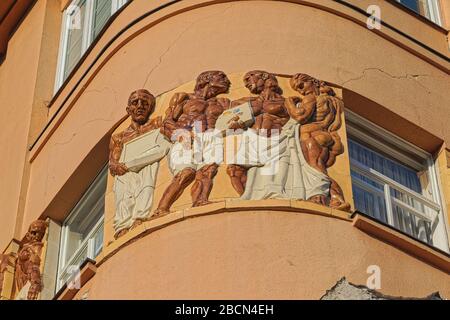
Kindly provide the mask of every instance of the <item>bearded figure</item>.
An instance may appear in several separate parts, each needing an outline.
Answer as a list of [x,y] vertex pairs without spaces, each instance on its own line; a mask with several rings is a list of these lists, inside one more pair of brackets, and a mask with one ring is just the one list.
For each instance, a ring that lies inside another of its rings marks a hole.
[[36,300],[42,289],[42,282],[40,269],[41,263],[41,256],[43,244],[43,239],[48,226],[48,222],[41,220],[37,220],[31,224],[18,252],[15,273],[16,292],[18,292],[17,299],[21,299]]

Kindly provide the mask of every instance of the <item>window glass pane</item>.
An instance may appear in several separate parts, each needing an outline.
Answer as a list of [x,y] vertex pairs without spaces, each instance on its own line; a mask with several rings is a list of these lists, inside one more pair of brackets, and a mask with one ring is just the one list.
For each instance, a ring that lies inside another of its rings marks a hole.
[[417,172],[386,157],[365,147],[358,143],[352,140],[349,140],[349,148],[350,158],[357,161],[362,164],[377,171],[408,188],[419,193],[422,193],[422,188],[419,177]]
[[401,3],[412,10],[417,11],[415,12],[419,13],[419,5],[418,0],[400,0],[399,2]]
[[103,245],[104,230],[103,225],[102,225],[99,230],[99,232],[95,235],[94,242],[94,256],[97,257],[100,253],[102,249]]
[[[355,161],[351,169],[353,196],[354,196],[355,206],[358,210],[382,222],[391,224],[394,227],[418,239],[431,244],[433,243],[431,226],[430,222],[417,215],[417,213],[423,215],[429,213],[430,209],[422,202],[404,190],[411,190],[420,194],[429,187],[429,182],[425,171],[418,172],[392,159],[388,156],[372,150],[358,142],[350,139],[348,141],[350,158]],[[390,187],[390,195],[387,199],[384,188],[384,183],[379,181],[376,177],[372,176],[365,170],[361,171],[357,169],[357,163],[361,164],[378,172],[385,176],[390,178],[406,188],[398,188]],[[391,218],[389,222],[387,208],[387,202],[391,205],[392,209]]]
[[63,33],[64,37],[61,52],[59,70],[57,78],[57,82],[55,87],[56,91],[68,77],[82,57],[86,50],[99,35],[111,17],[113,12],[115,12],[127,2],[123,0],[73,0],[68,8],[64,13],[66,17]]
[[104,198],[102,195],[98,200],[94,207],[90,209],[90,204],[86,204],[86,206],[83,211],[86,215],[82,215],[67,225],[67,232],[68,236],[67,247],[66,264],[69,260],[78,249],[88,238],[89,234],[102,216],[104,212]]
[[93,29],[92,27],[93,35],[93,39],[95,39],[101,31],[111,16],[112,12],[112,0],[95,0],[94,6],[93,21]]
[[[395,227],[404,232],[418,239],[431,244],[433,243],[432,236],[431,222],[425,220],[402,208],[394,203],[393,206],[393,216],[394,220],[393,223]],[[414,205],[415,209],[420,209],[417,211],[425,212],[426,208],[421,205]]]
[[65,62],[63,78],[66,79],[77,63],[81,57],[83,48],[82,49],[83,39],[83,31],[85,27],[86,4],[86,0],[79,2],[77,6],[70,6],[69,8],[70,12],[67,12],[69,21],[67,26],[69,28],[67,37],[67,41],[65,57]]
[[[89,238],[94,238],[94,251],[99,251],[101,248],[103,238],[102,234],[92,234],[94,228],[101,219],[103,219],[106,187],[106,170],[103,170],[102,172],[96,180],[83,196],[67,220],[64,224],[64,229],[66,236],[66,247],[64,248],[65,252],[65,260],[63,264],[66,265],[75,255],[79,255],[83,251],[87,250]],[[100,227],[100,232],[104,231]],[[86,255],[84,254],[83,261]]]
[[355,207],[360,211],[365,213],[383,222],[387,223],[385,200],[383,186],[367,177],[364,176],[353,171],[351,171],[352,180],[353,182],[352,187],[353,191],[353,195],[355,203]]

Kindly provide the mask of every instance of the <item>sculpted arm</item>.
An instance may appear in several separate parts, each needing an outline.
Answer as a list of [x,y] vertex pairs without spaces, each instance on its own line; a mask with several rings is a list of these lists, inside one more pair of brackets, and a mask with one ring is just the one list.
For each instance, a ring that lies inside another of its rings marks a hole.
[[247,98],[242,98],[231,102],[231,107],[235,107],[245,103],[250,102],[253,114],[255,117],[262,113],[263,110],[262,105],[261,103],[256,103],[256,98],[252,97],[245,97]]
[[30,258],[30,268],[27,273],[29,274],[31,286],[28,292],[28,300],[33,300],[37,299],[37,297],[42,288],[40,266],[41,261],[39,256],[35,253],[34,252]]
[[169,139],[171,139],[174,130],[176,130],[176,123],[183,112],[184,103],[188,100],[189,96],[187,93],[175,93],[169,102],[169,106],[166,111],[165,119],[162,123],[161,129],[161,133],[165,135]]
[[231,106],[231,101],[227,98],[218,98],[218,101],[219,103],[223,108],[225,110],[229,109]]
[[[299,102],[299,99],[295,97],[291,97],[286,100],[285,105],[287,109],[289,114],[292,118],[300,123],[304,124],[310,119],[314,112],[316,108],[316,98],[314,94],[310,94],[306,96]],[[299,107],[296,106],[300,103]]]
[[109,166],[110,171],[111,175],[116,176],[116,175],[120,176],[128,172],[128,169],[125,164],[119,162],[119,161],[123,147],[123,144],[119,135],[113,135],[111,138],[110,143]]
[[[242,104],[250,102],[250,104],[254,118],[262,113],[262,104],[258,103],[256,103],[256,98],[250,97],[245,97],[247,98],[242,98],[231,102],[230,105],[231,108],[238,106]],[[229,128],[234,130],[241,129],[245,129],[245,125],[242,122],[239,117],[237,117],[233,119],[233,120],[230,124]]]

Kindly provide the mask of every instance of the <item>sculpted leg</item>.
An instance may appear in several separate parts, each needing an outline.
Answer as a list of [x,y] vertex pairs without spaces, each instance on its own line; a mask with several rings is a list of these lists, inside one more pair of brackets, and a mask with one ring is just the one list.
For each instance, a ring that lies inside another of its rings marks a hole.
[[141,219],[136,219],[133,223],[130,229],[133,229],[140,225],[145,221],[147,220]]
[[327,205],[327,197],[323,195],[316,195],[306,200],[308,201],[322,205]]
[[304,152],[305,158],[309,165],[320,172],[327,174],[325,165],[324,160],[328,155],[328,149],[323,147],[312,137],[302,142],[302,148]]
[[247,179],[247,169],[244,168],[238,165],[229,165],[227,168],[227,173],[230,177],[232,186],[237,192],[240,196],[244,193]]
[[154,214],[157,215],[165,214],[170,212],[170,208],[175,201],[181,196],[183,192],[190,183],[195,179],[196,171],[191,168],[184,169],[174,177],[171,183],[167,188],[164,193]]
[[209,203],[208,199],[213,186],[213,180],[216,175],[218,171],[218,165],[214,163],[204,167],[197,171],[194,184],[191,190],[191,194],[193,203],[193,207],[205,205]]
[[333,140],[333,144],[330,148],[329,157],[326,163],[326,167],[328,168],[335,164],[335,160],[336,162],[336,157],[344,152],[344,147],[339,136],[336,132],[332,132],[331,135]]
[[350,204],[346,202],[345,201],[342,189],[341,188],[335,180],[331,179],[330,194],[331,198],[330,203],[330,207],[349,212],[351,208]]
[[321,172],[327,174],[327,168],[328,168],[327,164],[329,160],[330,156],[330,150],[334,143],[333,137],[329,132],[320,130],[321,131],[316,131],[311,134],[311,136],[315,141],[314,148],[320,149],[317,160],[317,167],[321,168]]
[[129,230],[130,229],[123,229],[121,230],[114,235],[114,238],[117,239],[125,235]]

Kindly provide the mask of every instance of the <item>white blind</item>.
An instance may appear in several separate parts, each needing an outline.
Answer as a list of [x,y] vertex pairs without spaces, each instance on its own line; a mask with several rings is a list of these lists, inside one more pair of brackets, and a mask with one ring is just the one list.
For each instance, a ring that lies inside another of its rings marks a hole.
[[94,4],[93,21],[93,28],[92,26],[93,34],[93,38],[95,39],[101,31],[111,16],[112,14],[112,0],[96,0]]
[[67,26],[68,30],[65,61],[64,72],[64,78],[65,80],[77,63],[81,57],[83,50],[83,35],[85,26],[86,6],[86,0],[80,1],[79,5],[71,8],[71,12],[68,12],[69,18],[68,16],[69,21]]

